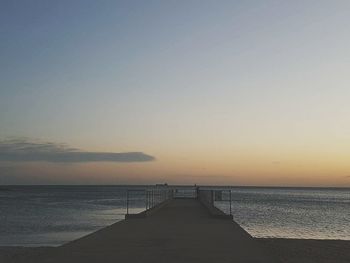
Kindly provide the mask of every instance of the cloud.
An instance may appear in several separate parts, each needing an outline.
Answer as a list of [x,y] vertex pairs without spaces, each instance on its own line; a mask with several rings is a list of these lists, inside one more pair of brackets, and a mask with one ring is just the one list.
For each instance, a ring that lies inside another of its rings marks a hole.
[[69,147],[64,144],[58,144],[50,142],[35,142],[24,139],[14,139],[10,140],[4,140],[0,141],[0,161],[17,162],[37,162],[41,161],[59,163],[73,163],[96,162],[143,162],[154,161],[156,157],[139,152],[122,152],[118,153],[110,152],[94,152],[84,151],[74,148]]

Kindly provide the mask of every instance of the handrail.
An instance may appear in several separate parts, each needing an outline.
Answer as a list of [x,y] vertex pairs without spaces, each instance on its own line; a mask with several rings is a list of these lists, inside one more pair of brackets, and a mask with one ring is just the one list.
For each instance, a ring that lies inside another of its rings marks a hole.
[[142,198],[138,200],[144,203],[144,206],[146,211],[168,200],[173,198],[173,190],[168,188],[153,188],[151,189],[127,189],[126,192],[126,215],[130,215],[131,202],[133,199],[134,201],[133,196],[135,196],[135,193],[140,193],[137,195],[142,196]]
[[[201,203],[206,206],[209,210],[215,214],[219,214],[221,218],[223,214],[228,215],[225,212],[220,209],[215,205],[215,201],[220,201],[229,202],[229,217],[232,218],[232,192],[231,190],[227,190],[207,189],[198,189],[198,198]],[[228,194],[228,199],[224,199],[223,197],[225,193]],[[222,212],[218,212],[218,210],[220,211]]]
[[197,191],[198,191],[196,187],[190,188],[183,188],[179,187],[174,189],[174,198],[197,198]]
[[[221,189],[202,189],[199,187],[189,188],[185,188],[159,187],[154,188],[138,189],[126,189],[126,216],[130,218],[130,209],[132,205],[132,201],[138,201],[144,204],[144,210],[141,214],[145,215],[151,209],[161,204],[170,199],[177,198],[194,198],[199,200],[202,204],[206,206],[209,212],[216,217],[225,218],[232,218],[232,193],[231,189],[227,190]],[[229,202],[229,213],[226,212],[217,207],[217,202]],[[133,213],[131,216],[135,217]]]

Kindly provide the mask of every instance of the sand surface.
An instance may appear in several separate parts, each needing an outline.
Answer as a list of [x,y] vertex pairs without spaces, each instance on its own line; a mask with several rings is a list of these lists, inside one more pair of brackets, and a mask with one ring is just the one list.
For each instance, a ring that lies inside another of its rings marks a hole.
[[30,261],[34,261],[35,259],[40,258],[44,254],[46,254],[55,249],[54,247],[0,247],[0,263],[10,263],[25,262],[26,260]]
[[[261,239],[257,239],[261,244],[279,259],[281,263],[350,263],[350,241],[328,240],[314,240],[292,239],[263,238]],[[41,255],[48,253],[55,248],[45,247],[32,248],[24,247],[0,247],[0,263],[14,263],[23,262],[27,259],[31,260],[36,258],[40,258]]]
[[350,263],[350,241],[334,240],[319,240],[297,239],[287,239],[268,238],[264,239],[256,239],[273,254],[283,263]]

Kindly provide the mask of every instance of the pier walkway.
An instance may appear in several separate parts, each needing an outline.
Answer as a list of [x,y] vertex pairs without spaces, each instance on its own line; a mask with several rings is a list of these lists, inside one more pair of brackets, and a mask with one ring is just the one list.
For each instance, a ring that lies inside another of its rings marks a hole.
[[88,263],[142,263],[194,263],[198,262],[205,263],[237,262],[252,263],[271,263],[275,262],[259,245],[251,236],[232,220],[214,218],[208,213],[208,209],[196,199],[174,199],[169,201],[152,214],[144,218],[123,220],[89,235],[52,250],[47,255],[43,255],[35,262],[56,263],[77,263],[81,262]]

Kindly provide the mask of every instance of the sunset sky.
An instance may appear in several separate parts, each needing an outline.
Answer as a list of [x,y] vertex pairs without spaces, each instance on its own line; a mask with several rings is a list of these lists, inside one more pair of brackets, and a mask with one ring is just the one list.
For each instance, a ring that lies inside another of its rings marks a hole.
[[177,184],[304,186],[350,186],[350,1],[104,1],[23,1],[3,0],[0,6],[0,184],[149,184],[166,182]]

